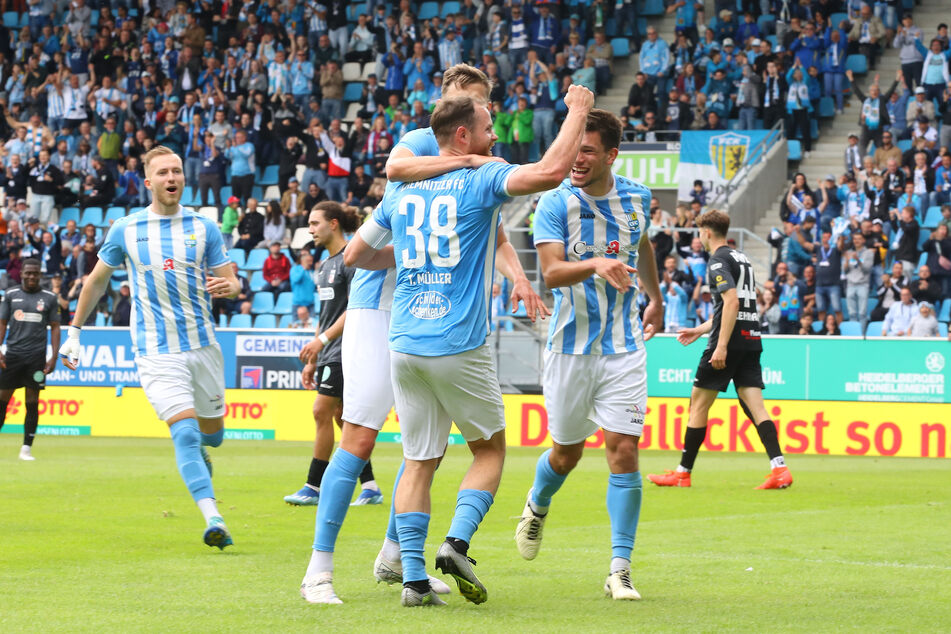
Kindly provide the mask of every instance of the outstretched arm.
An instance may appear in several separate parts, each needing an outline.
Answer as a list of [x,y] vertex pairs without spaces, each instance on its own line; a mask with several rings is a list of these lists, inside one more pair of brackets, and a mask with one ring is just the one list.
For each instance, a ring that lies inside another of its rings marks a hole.
[[528,195],[556,188],[567,175],[578,154],[588,115],[594,103],[594,96],[591,91],[581,85],[572,85],[564,99],[569,111],[557,137],[539,162],[520,166],[508,178],[507,191],[510,196]]
[[388,180],[396,182],[413,182],[433,178],[457,169],[470,168],[477,168],[485,163],[494,161],[503,162],[502,158],[491,156],[470,155],[454,156],[416,156],[407,147],[397,147],[389,156],[386,163],[386,175]]

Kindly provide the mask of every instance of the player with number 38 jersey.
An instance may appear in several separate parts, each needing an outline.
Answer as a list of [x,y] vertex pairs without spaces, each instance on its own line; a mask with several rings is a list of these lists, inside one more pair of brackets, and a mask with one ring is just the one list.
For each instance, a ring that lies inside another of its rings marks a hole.
[[457,170],[429,180],[413,183],[390,184],[383,203],[374,213],[372,221],[392,234],[397,273],[390,333],[390,347],[395,351],[423,356],[442,356],[460,353],[482,345],[489,330],[489,312],[498,226],[499,205],[508,197],[505,188],[507,176],[518,167],[502,163],[490,163],[477,170]]

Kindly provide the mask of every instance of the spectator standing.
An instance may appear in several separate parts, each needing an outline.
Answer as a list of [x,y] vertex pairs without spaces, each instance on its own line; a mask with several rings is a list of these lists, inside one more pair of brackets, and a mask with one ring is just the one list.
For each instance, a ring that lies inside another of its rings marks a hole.
[[299,256],[299,263],[292,267],[290,273],[290,281],[294,307],[297,313],[302,308],[307,310],[308,314],[312,314],[314,309],[314,294],[315,290],[314,273],[314,257],[309,251],[302,249]]
[[231,196],[228,201],[222,212],[221,219],[221,230],[225,247],[229,252],[233,245],[233,231],[238,227],[239,219],[238,205],[240,201],[237,197]]
[[38,218],[45,225],[51,221],[55,203],[55,195],[62,184],[62,172],[49,162],[50,154],[46,148],[39,151],[38,160],[30,171],[29,176],[29,183],[33,194],[30,206],[30,214]]
[[951,238],[949,238],[949,224],[939,224],[922,247],[923,251],[927,253],[927,266],[932,276],[940,282],[942,289],[941,295],[946,299],[951,299]]
[[511,140],[513,159],[513,163],[526,165],[529,161],[529,150],[534,139],[533,122],[534,115],[532,110],[528,109],[527,98],[519,97],[517,109],[513,114],[511,130]]
[[825,95],[834,97],[837,114],[844,114],[844,82],[846,69],[847,49],[842,32],[837,27],[829,30],[820,59],[820,69],[823,75]]
[[842,262],[842,266],[846,276],[846,298],[850,319],[854,320],[857,315],[861,324],[862,331],[864,334],[868,321],[868,298],[871,272],[874,264],[874,255],[870,249],[866,248],[864,234],[857,232],[852,235],[853,248],[844,255]]
[[820,321],[824,321],[827,313],[834,313],[838,323],[842,321],[841,298],[841,264],[844,236],[840,235],[834,245],[831,241],[831,231],[823,230],[821,236],[821,243],[814,252],[816,259],[816,306]]
[[925,90],[928,99],[940,99],[950,79],[948,67],[948,59],[951,54],[951,49],[946,50],[939,38],[933,38],[929,48],[925,48],[920,39],[916,39],[915,44],[918,51],[924,58],[922,64],[923,69],[920,79],[921,84]]
[[248,141],[247,131],[240,129],[235,134],[234,140],[225,151],[225,157],[231,161],[231,184],[233,192],[240,200],[242,204],[249,204],[255,178],[255,146]]
[[[647,30],[647,39],[642,44],[639,57],[640,71],[645,74],[647,83],[650,87],[652,92],[659,95],[665,88],[664,84],[670,63],[669,47],[663,39],[659,38],[656,29],[650,25]],[[655,107],[655,111],[665,110],[659,104]],[[591,51],[589,46],[589,56]]]
[[847,70],[846,75],[853,88],[854,93],[861,103],[860,123],[861,131],[858,148],[860,154],[863,158],[867,150],[869,141],[874,141],[877,147],[882,144],[882,133],[890,123],[887,104],[898,85],[898,79],[894,82],[888,91],[883,96],[877,82],[878,76],[873,84],[869,86],[867,95],[855,84],[854,76],[851,70]]
[[803,298],[805,294],[805,287],[790,268],[786,275],[784,283],[779,288],[779,307],[780,311],[779,330],[780,334],[797,334],[801,315],[803,310]]
[[924,57],[917,47],[917,43],[924,37],[921,29],[913,24],[913,16],[907,12],[902,19],[902,23],[898,27],[892,43],[893,48],[899,49],[899,56],[903,75],[910,88],[914,88],[915,84],[920,84],[922,73]]
[[891,225],[893,230],[891,244],[894,258],[902,263],[906,285],[911,279],[911,275],[915,270],[918,257],[918,242],[920,231],[920,227],[915,215],[914,207],[906,206],[900,212],[892,211]]
[[257,211],[257,200],[250,197],[245,211],[238,224],[239,241],[233,246],[244,250],[248,253],[264,240],[264,216]]
[[849,33],[849,40],[855,51],[869,60],[869,68],[874,68],[886,34],[885,28],[880,18],[873,14],[870,5],[862,3],[858,18],[852,22],[852,27]]

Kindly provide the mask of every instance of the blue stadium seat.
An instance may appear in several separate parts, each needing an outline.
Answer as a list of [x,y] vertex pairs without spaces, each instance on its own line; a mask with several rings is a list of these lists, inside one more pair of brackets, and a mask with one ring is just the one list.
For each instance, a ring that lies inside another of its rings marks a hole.
[[810,118],[810,127],[811,138],[814,142],[819,138],[820,132],[818,122],[816,118]]
[[[253,186],[251,196],[252,197],[259,201],[259,203],[264,203],[264,191],[262,185],[258,184]],[[262,204],[261,207],[262,208],[266,207],[266,205]],[[270,184],[277,184],[276,179],[275,182]],[[260,181],[257,182],[260,183]]]
[[315,318],[319,316],[320,312],[320,301],[319,294],[315,292],[314,297],[314,309],[312,312]]
[[855,74],[866,74],[868,71],[868,59],[863,55],[858,54],[848,55],[846,62],[846,69],[851,71]]
[[617,58],[620,57],[628,57],[630,54],[629,40],[626,38],[618,37],[610,40],[613,52],[613,57]]
[[105,314],[101,312],[96,312],[95,327],[104,327],[108,326]]
[[11,29],[15,29],[19,27],[19,14],[15,11],[8,11],[3,13],[3,24],[6,28]]
[[819,117],[824,118],[831,118],[835,116],[835,105],[833,99],[830,97],[821,97],[819,104]]
[[102,224],[103,228],[108,228],[111,223],[126,216],[126,209],[123,207],[110,207],[106,212]]
[[233,194],[232,188],[230,185],[222,186],[221,193],[221,197],[223,201],[227,201]]
[[80,211],[78,207],[65,207],[60,211],[59,224],[63,227],[70,220],[74,221],[78,224],[80,217]]
[[788,161],[800,161],[802,158],[801,143],[797,140],[793,139],[787,141],[788,153]]
[[228,318],[226,314],[222,312],[219,316],[218,327],[221,328],[227,328],[228,326]]
[[933,228],[937,227],[938,223],[942,219],[941,208],[940,206],[933,206],[928,208],[922,226],[928,228]]
[[604,25],[605,35],[610,39],[617,37],[617,22],[614,17],[610,17],[605,21]]
[[868,337],[880,337],[882,332],[883,322],[881,321],[872,321],[867,324],[866,335]]
[[646,18],[639,16],[637,19],[637,27],[638,33],[642,38],[646,38],[647,32],[648,23]]
[[235,248],[232,248],[228,253],[230,260],[238,265],[239,269],[244,269],[246,260],[246,254],[244,250]]
[[455,14],[460,12],[460,3],[454,0],[443,2],[440,14],[442,19],[451,14]]
[[[21,29],[29,27],[29,15],[26,11],[21,14],[20,19],[20,27]],[[95,25],[95,23],[92,24]]]
[[278,165],[268,165],[262,169],[255,185],[266,186],[278,184]]
[[938,314],[938,318],[939,322],[947,322],[951,321],[951,299],[946,299],[942,304],[940,310]]
[[346,85],[343,96],[343,100],[346,102],[357,102],[361,99],[362,95],[363,84],[359,82],[351,82]]
[[258,271],[262,269],[265,261],[269,254],[268,249],[257,248],[250,251],[245,262],[244,270]]
[[293,313],[293,292],[282,292],[274,303],[273,308],[271,312],[278,315],[289,315]]
[[251,309],[252,314],[256,314],[271,313],[274,308],[274,298],[272,293],[268,292],[257,292],[253,297]]
[[294,321],[296,321],[296,316],[291,314],[286,315],[282,315],[278,328],[289,328]]
[[757,19],[757,24],[761,34],[767,35],[775,33],[775,28],[776,18],[772,15],[762,15]]
[[905,140],[900,140],[895,144],[903,153],[911,149],[912,145],[912,139],[903,139]]
[[944,322],[938,322],[939,333],[939,337],[943,338],[947,338],[948,334],[948,324]]
[[741,130],[741,122],[737,119],[728,119],[725,127],[729,130],[736,131]]
[[251,276],[249,283],[251,291],[256,293],[267,289],[269,285],[264,278],[262,271],[254,271]]
[[861,323],[857,321],[842,321],[839,326],[840,331],[842,336],[855,336],[860,337],[862,336]]
[[[924,244],[930,237],[930,233],[926,231],[919,231],[919,237],[917,242],[917,246],[918,250],[921,250]],[[919,222],[922,219],[918,218]]]
[[823,325],[822,323],[818,321],[814,321],[811,326],[813,333],[817,334],[821,332]]
[[230,328],[241,329],[250,329],[252,325],[251,315],[243,314],[236,314],[231,317],[229,325]]
[[275,315],[271,314],[260,314],[254,320],[254,328],[277,328],[277,320]]
[[917,267],[919,268],[927,263],[928,252],[922,252],[919,257],[918,263]]
[[829,24],[836,27],[844,20],[848,19],[847,13],[842,12],[840,13],[834,13],[829,16]]
[[527,311],[523,302],[519,302],[518,307],[516,311],[512,316],[519,317],[527,317]]
[[649,16],[659,16],[665,13],[664,0],[643,0],[643,6],[641,10],[637,12],[638,15]]
[[776,47],[778,41],[776,35],[767,35],[765,39],[770,42],[771,47]]
[[103,211],[101,207],[88,207],[83,212],[79,224],[82,227],[88,224],[92,224],[98,227],[102,225],[103,217]]
[[868,297],[867,306],[867,315],[870,317],[871,313],[878,304],[878,296]]
[[429,20],[435,17],[439,14],[439,9],[438,2],[432,1],[426,1],[421,4],[417,17],[418,20]]

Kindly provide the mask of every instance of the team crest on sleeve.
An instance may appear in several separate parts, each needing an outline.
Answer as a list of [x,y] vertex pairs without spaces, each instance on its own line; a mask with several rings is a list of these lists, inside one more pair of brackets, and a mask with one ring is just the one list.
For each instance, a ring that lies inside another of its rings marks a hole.
[[185,239],[185,246],[189,248],[194,248],[197,244],[197,238],[196,234],[189,234]]

